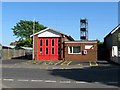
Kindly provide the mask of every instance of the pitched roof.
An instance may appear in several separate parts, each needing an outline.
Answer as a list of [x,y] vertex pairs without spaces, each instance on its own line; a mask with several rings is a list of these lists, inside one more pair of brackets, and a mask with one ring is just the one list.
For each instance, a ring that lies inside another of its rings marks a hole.
[[20,47],[23,49],[28,50],[32,50],[34,48],[28,47]]
[[75,43],[87,43],[85,42],[90,43],[97,43],[97,41],[95,40],[84,40],[86,41],[80,40],[76,40],[74,41],[65,41],[65,43],[72,43],[70,42]]
[[16,47],[14,46],[6,45],[2,45],[3,48],[8,48],[12,49]]
[[114,28],[105,38],[113,34],[120,28],[120,24]]
[[47,29],[44,29],[38,32],[31,35],[29,36],[32,37],[35,35],[39,34],[48,30],[50,30],[54,32],[56,32],[63,35],[67,36],[69,39],[74,40],[70,35],[65,34],[61,32],[50,28],[45,28]]

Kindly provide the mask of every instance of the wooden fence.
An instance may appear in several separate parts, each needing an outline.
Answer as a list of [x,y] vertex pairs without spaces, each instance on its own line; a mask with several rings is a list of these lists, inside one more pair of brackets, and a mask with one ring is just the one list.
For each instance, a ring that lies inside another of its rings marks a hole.
[[6,49],[2,49],[2,59],[4,60],[8,59],[12,59],[19,58],[20,59],[21,57],[21,60],[23,56],[26,60],[28,57],[28,56],[32,56],[32,52],[27,50],[22,49],[16,50],[17,49],[4,48]]

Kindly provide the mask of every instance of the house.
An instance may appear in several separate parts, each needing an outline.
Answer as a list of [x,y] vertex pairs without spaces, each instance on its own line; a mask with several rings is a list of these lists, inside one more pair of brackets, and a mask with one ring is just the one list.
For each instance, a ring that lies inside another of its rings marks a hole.
[[104,41],[106,48],[107,56],[108,60],[111,60],[112,61],[120,64],[120,24],[112,30],[104,39]]
[[34,45],[33,46],[34,52],[33,54],[34,60],[72,60],[89,61],[96,61],[97,59],[97,42],[95,41],[76,41],[69,35],[67,35],[56,30],[54,30],[50,28],[47,28],[34,34],[29,37],[33,37],[34,43],[33,41]]
[[16,40],[15,42],[11,42],[10,45],[11,46],[16,46],[18,42]]

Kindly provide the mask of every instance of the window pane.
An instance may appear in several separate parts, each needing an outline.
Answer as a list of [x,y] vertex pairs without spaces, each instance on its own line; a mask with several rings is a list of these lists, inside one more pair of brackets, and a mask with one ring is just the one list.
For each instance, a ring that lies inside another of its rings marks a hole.
[[118,57],[120,57],[120,47],[118,45]]
[[72,47],[68,47],[70,48],[70,53],[72,53]]
[[73,53],[80,53],[80,46],[74,46],[73,49]]
[[40,46],[42,46],[42,40],[40,40]]
[[42,53],[42,48],[40,48],[40,53]]
[[52,48],[52,54],[54,54],[54,48]]
[[54,46],[54,40],[52,40],[52,46]]
[[59,47],[61,42],[59,38],[58,43],[58,45]]
[[48,46],[48,40],[46,40],[46,46]]
[[60,48],[58,48],[58,54],[60,54]]
[[46,48],[46,54],[48,54],[48,48]]

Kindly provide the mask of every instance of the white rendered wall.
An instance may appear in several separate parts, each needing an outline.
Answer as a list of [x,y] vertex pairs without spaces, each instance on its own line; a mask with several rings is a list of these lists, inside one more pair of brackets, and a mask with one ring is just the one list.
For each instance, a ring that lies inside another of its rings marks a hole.
[[55,32],[47,31],[41,33],[37,36],[40,37],[60,37],[61,35]]

